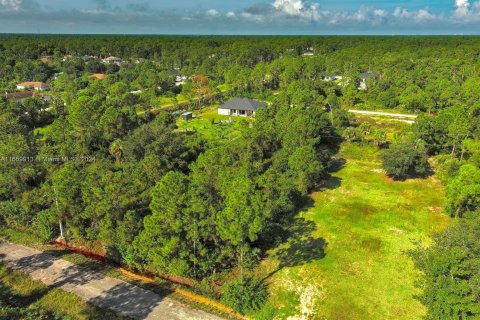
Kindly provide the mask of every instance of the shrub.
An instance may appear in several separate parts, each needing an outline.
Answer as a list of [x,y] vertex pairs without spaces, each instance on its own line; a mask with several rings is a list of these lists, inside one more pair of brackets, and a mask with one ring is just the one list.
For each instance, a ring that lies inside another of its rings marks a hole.
[[260,280],[256,278],[248,278],[243,284],[238,280],[224,286],[223,291],[222,302],[232,307],[236,312],[244,313],[249,310],[259,310],[266,302],[268,298],[268,293],[265,284]]
[[387,173],[387,174],[396,178],[404,178],[409,175],[413,175],[416,176],[425,174],[429,167],[427,153],[425,147],[422,145],[409,142],[399,142],[391,145],[389,149],[386,150],[380,155],[383,162],[383,167]]
[[44,210],[37,214],[37,224],[38,232],[42,241],[42,242],[46,243],[50,241],[54,236],[54,227],[52,224],[51,219],[52,221],[51,212],[48,210]]
[[31,224],[31,218],[26,211],[22,209],[18,202],[10,200],[0,202],[0,216],[2,217],[1,222],[3,220],[6,225],[12,228],[17,229],[22,229]]

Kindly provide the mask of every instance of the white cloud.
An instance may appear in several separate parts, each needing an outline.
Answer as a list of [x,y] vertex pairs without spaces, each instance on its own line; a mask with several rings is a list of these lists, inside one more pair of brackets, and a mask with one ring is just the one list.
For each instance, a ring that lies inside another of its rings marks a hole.
[[428,11],[429,10],[423,9],[419,9],[416,15],[416,19],[419,21],[423,21],[433,19],[435,19],[435,16]]
[[275,22],[282,23],[288,16],[290,24],[295,18],[300,24],[313,23],[320,25],[343,25],[352,26],[356,25],[377,26],[383,24],[393,24],[397,25],[402,24],[409,27],[413,24],[420,24],[428,21],[439,20],[441,17],[430,12],[427,8],[416,10],[410,10],[400,7],[395,8],[393,12],[369,6],[361,6],[359,9],[352,13],[344,11],[335,11],[323,10],[317,2],[310,2],[306,0],[272,0],[271,4],[253,6],[242,13],[242,16],[250,21],[263,22]]
[[20,10],[22,8],[23,4],[23,0],[0,0],[0,8],[5,10],[16,11]]
[[389,14],[385,11],[380,9],[375,9],[373,12],[375,16],[381,17],[385,17]]
[[[463,30],[473,32],[480,32],[480,0],[451,0],[452,10],[448,12],[434,13],[427,8],[409,9],[402,7],[387,10],[376,6],[361,6],[354,11],[336,10],[327,10],[320,6],[320,0],[258,0],[257,4],[242,10],[221,13],[216,9],[200,11],[183,11],[154,9],[148,1],[112,6],[111,3],[118,3],[110,0],[91,0],[91,6],[68,11],[37,4],[37,0],[0,0],[0,26],[7,32],[8,22],[24,21],[23,25],[53,24],[74,26],[80,30],[85,26],[92,25],[92,30],[96,30],[94,25],[100,25],[108,30],[123,30],[132,27],[154,32],[167,32],[174,21],[185,21],[181,30],[192,30],[179,32],[201,33],[204,29],[210,32],[219,30],[223,33],[241,33],[262,30],[266,33],[279,30],[290,32],[303,32],[310,33],[326,31],[331,32],[364,32],[381,33],[385,30],[414,31],[429,33],[437,27],[441,30]],[[133,23],[130,26],[126,21]],[[31,10],[32,6],[37,10]]]
[[215,9],[211,9],[207,11],[207,15],[213,17],[219,16],[221,14]]
[[275,0],[275,1],[272,5],[274,8],[285,13],[289,15],[300,15],[304,9],[305,7],[305,2],[301,0]]
[[469,14],[469,10],[470,4],[468,0],[455,0],[455,14],[458,16],[463,17],[461,16],[466,16]]

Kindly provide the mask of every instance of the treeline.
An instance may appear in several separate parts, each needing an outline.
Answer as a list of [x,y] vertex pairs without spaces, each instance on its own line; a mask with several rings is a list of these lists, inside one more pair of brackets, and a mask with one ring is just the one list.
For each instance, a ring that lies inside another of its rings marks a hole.
[[438,174],[446,186],[447,205],[446,210],[455,220],[452,226],[435,236],[433,246],[426,248],[421,247],[412,253],[418,266],[426,275],[421,285],[423,292],[421,299],[428,308],[428,319],[477,319],[480,315],[480,286],[478,280],[480,276],[480,132],[480,107],[478,103],[480,95],[477,89],[470,97],[461,97],[467,101],[443,110],[436,116],[422,116],[414,127],[414,136],[424,143],[429,154],[435,154],[438,165]]
[[[419,117],[412,128],[398,135],[390,146],[383,153],[382,158],[385,171],[395,178],[404,179],[414,176],[423,176],[431,173],[431,164],[435,167],[436,173],[446,187],[446,211],[454,220],[451,226],[433,237],[433,244],[429,246],[421,245],[410,253],[417,267],[423,272],[424,276],[418,284],[422,292],[419,298],[428,308],[426,319],[477,319],[480,315],[480,236],[480,107],[478,103],[480,96],[478,91],[467,97],[460,97],[457,101],[464,100],[464,103],[457,102],[454,106],[443,109],[435,115],[424,114]],[[427,160],[433,155],[432,161]]]
[[[172,78],[165,72],[171,69],[179,69],[182,75],[191,76],[201,74],[206,75],[215,84],[229,84],[233,94],[258,94],[267,95],[276,90],[283,89],[293,81],[318,82],[324,77],[342,76],[342,85],[337,88],[345,106],[378,109],[402,109],[413,112],[435,113],[439,110],[457,105],[468,100],[479,85],[478,75],[479,61],[477,37],[206,37],[102,36],[51,36],[5,35],[0,38],[0,89],[9,91],[16,82],[29,80],[46,81],[56,72],[63,72],[76,78],[84,72],[100,72],[116,75],[115,80],[126,81],[131,90],[161,87],[161,95],[174,96],[180,92],[171,85]],[[137,69],[123,68],[119,74],[116,64],[102,64],[98,58],[116,54],[130,64],[146,59],[152,62]],[[368,90],[358,90],[363,73],[369,73],[366,82]],[[51,63],[45,64],[36,59],[46,55],[51,56]],[[302,57],[308,49],[314,49],[314,56]],[[170,83],[170,91],[166,83]]]

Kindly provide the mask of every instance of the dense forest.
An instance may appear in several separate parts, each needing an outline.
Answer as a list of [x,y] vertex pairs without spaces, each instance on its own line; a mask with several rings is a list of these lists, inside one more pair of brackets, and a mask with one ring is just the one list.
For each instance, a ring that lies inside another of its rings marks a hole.
[[[0,223],[16,230],[35,233],[46,243],[60,236],[66,241],[105,252],[112,260],[138,270],[192,278],[203,285],[220,274],[236,275],[241,286],[256,282],[249,271],[288,228],[295,214],[328,175],[332,159],[342,141],[360,141],[364,132],[371,130],[367,124],[357,125],[347,114],[346,109],[394,110],[420,114],[416,124],[387,143],[385,132],[377,132],[375,142],[383,151],[384,168],[397,180],[427,174],[433,165],[446,187],[449,214],[456,218],[454,225],[436,236],[433,245],[410,252],[416,264],[425,274],[421,299],[428,308],[428,319],[473,319],[480,316],[480,221],[478,217],[480,206],[480,37],[236,37],[50,36],[2,35],[0,39],[0,90],[14,93],[17,84],[26,81],[47,82],[52,90],[21,102],[4,98],[0,106]],[[175,110],[199,108],[235,96],[246,96],[271,101],[269,107],[258,111],[254,119],[238,120],[239,133],[232,138],[212,140],[194,132],[178,130]],[[226,294],[238,310],[256,306],[256,301],[243,301],[236,306],[236,287],[232,285]],[[121,64],[103,63],[102,58],[114,55],[124,60]],[[179,86],[171,70],[176,70],[187,79]],[[105,74],[103,81],[90,74]],[[265,300],[260,292],[254,297]]]

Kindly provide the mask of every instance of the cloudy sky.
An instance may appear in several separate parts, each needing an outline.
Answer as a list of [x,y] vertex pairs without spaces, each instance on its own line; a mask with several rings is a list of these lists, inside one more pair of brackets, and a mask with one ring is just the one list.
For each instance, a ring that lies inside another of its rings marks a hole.
[[337,0],[333,1],[319,0],[153,0],[147,1],[121,0],[0,0],[0,33],[58,33],[177,34],[388,34],[480,34],[480,0],[439,0],[435,1],[419,0],[402,1],[390,0]]

